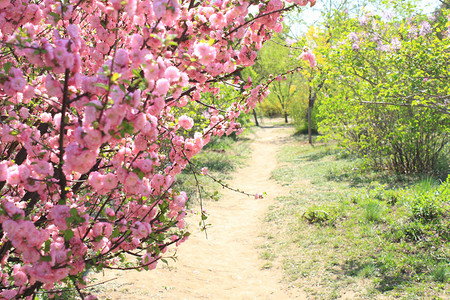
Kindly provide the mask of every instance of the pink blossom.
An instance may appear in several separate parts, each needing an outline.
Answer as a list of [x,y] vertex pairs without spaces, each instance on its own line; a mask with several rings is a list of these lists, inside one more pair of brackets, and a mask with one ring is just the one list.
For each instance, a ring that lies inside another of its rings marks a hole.
[[216,55],[216,49],[205,43],[199,42],[194,45],[194,55],[196,55],[200,63],[205,65],[210,63],[215,59]]
[[255,199],[262,199],[263,198],[263,194],[261,193],[256,193],[255,195]]
[[209,172],[208,168],[207,167],[203,167],[201,170],[201,171],[203,175],[207,175]]
[[[1,295],[4,299],[8,299],[9,300],[15,298],[18,293],[18,291],[16,290],[10,289],[6,289],[0,293],[0,297]],[[0,4],[1,6],[1,1]]]
[[15,264],[13,270],[14,281],[15,285],[22,286],[28,281],[27,275],[22,271],[21,272],[21,267],[19,264]]
[[117,187],[118,181],[116,175],[112,173],[108,173],[102,177],[102,182],[103,188],[107,190],[111,190]]
[[124,66],[130,63],[129,58],[127,50],[123,49],[118,49],[115,55],[114,60],[115,64],[116,64],[120,66]]
[[0,162],[0,181],[6,181],[8,172],[8,167],[6,162],[5,161],[1,161],[3,162]]
[[115,216],[115,214],[114,210],[110,208],[106,208],[105,210],[105,214],[109,217],[111,218]]
[[53,223],[57,226],[62,230],[66,230],[68,228],[66,219],[70,217],[70,209],[68,206],[64,205],[55,205],[50,211],[49,215],[49,219],[53,220]]
[[151,270],[155,269],[157,265],[158,261],[153,257],[151,253],[146,253],[146,254],[142,256],[142,264],[145,265]]
[[164,73],[164,77],[168,79],[171,82],[175,82],[179,81],[180,77],[180,72],[177,68],[173,66],[169,66],[165,71]]
[[20,183],[21,179],[19,167],[20,166],[14,165],[10,167],[9,167],[7,171],[7,176],[6,181],[11,185],[16,185]]
[[0,0],[0,9],[4,9],[5,8],[10,4],[10,0]]
[[209,20],[213,28],[221,28],[225,27],[226,23],[226,21],[225,17],[222,13],[218,12],[220,13],[212,14],[209,19]]
[[18,70],[20,69],[12,68],[9,72],[13,74],[13,78],[11,79],[10,80],[10,87],[16,91],[22,91],[24,88],[26,84],[26,80],[23,77],[22,71]]
[[304,60],[308,60],[310,64],[310,67],[313,68],[317,65],[315,58],[315,55],[306,48],[305,48],[300,56],[300,58]]
[[156,83],[156,86],[155,91],[157,94],[158,95],[165,95],[169,90],[170,84],[168,80],[164,78],[160,78]]
[[140,159],[136,161],[135,165],[142,171],[146,173],[151,172],[153,169],[153,161],[149,159]]
[[[13,47],[2,56],[3,71],[1,112],[8,120],[0,124],[1,150],[4,154],[0,163],[0,181],[5,182],[2,191],[0,221],[5,240],[0,275],[3,287],[0,298],[20,298],[25,290],[35,294],[36,281],[42,283],[42,289],[50,289],[70,276],[80,288],[87,284],[81,276],[90,261],[98,262],[98,267],[114,265],[117,256],[126,253],[141,255],[142,259],[132,263],[137,269],[147,265],[151,269],[155,267],[160,254],[166,252],[173,234],[177,245],[186,240],[185,223],[187,194],[174,188],[175,177],[188,165],[188,159],[197,154],[210,140],[211,136],[242,132],[242,127],[236,120],[242,111],[247,111],[269,94],[263,83],[253,90],[251,79],[244,86],[249,89],[231,104],[223,99],[222,83],[239,68],[254,64],[258,51],[274,33],[282,29],[282,12],[265,15],[252,21],[249,15],[250,1],[199,1],[189,10],[188,3],[179,0],[81,1],[20,1],[0,0],[0,39]],[[284,8],[283,0],[271,0],[259,6],[253,5],[255,16]],[[194,134],[193,104],[199,115],[210,121],[209,127]],[[215,98],[205,107],[197,105],[206,92]],[[294,0],[303,5],[314,1]],[[158,239],[148,237],[157,230]]]
[[160,174],[155,174],[152,179],[151,182],[151,187],[154,189],[159,191],[161,186],[164,184],[164,176]]
[[184,128],[185,130],[189,130],[194,126],[194,122],[193,119],[187,116],[184,115],[180,117],[178,122],[180,126]]

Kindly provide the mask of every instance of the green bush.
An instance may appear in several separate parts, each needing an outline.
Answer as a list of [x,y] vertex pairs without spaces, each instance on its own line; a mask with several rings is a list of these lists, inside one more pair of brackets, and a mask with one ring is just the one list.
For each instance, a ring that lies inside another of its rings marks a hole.
[[420,193],[416,193],[410,200],[409,206],[410,206],[412,216],[410,217],[414,221],[418,221],[423,223],[427,223],[441,220],[444,216],[448,216],[449,212],[450,190],[450,184],[448,180],[436,189],[432,189],[426,192],[422,191]]
[[325,206],[320,206],[314,205],[309,207],[306,211],[301,217],[305,219],[311,224],[318,224],[323,225],[334,226],[339,217],[340,217],[341,213],[337,207]]
[[383,219],[383,213],[385,209],[384,208],[382,204],[382,203],[377,200],[373,199],[369,199],[369,200],[362,204],[363,212],[363,217],[366,221],[371,222],[381,222]]
[[[450,39],[442,37],[441,32],[447,29],[447,12],[432,21],[432,30],[428,35],[415,38],[410,35],[410,31],[419,26],[428,17],[416,16],[399,20],[387,20],[378,16],[372,16],[365,26],[355,18],[348,18],[345,22],[345,29],[335,33],[342,38],[336,47],[330,47],[327,57],[329,68],[329,86],[320,99],[320,132],[326,134],[328,138],[340,140],[341,144],[364,157],[378,170],[388,169],[400,174],[422,173],[433,174],[448,174],[448,169],[450,154],[448,144],[450,140],[450,117],[446,100],[448,93],[447,84],[450,73],[448,68],[444,68],[450,57]],[[393,38],[402,40],[400,48],[395,51],[382,51],[378,43],[392,40]],[[357,36],[357,42],[347,37],[350,35]]]

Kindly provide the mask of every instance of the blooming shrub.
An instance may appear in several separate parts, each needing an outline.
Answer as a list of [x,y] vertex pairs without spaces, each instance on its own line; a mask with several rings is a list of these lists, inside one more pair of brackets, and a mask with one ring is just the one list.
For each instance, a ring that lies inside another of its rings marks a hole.
[[327,73],[334,86],[328,89],[321,99],[320,114],[321,122],[320,127],[321,133],[338,140],[351,150],[364,156],[372,166],[378,169],[388,169],[400,174],[423,173],[448,174],[448,150],[450,118],[447,83],[450,74],[445,66],[450,56],[449,45],[448,11],[443,11],[441,15],[420,15],[404,19],[388,19],[375,15],[348,19],[339,39],[328,53],[327,58],[329,67]]
[[[247,111],[267,94],[267,86],[257,86],[228,107],[220,107],[220,103],[203,103],[201,93],[211,91],[216,83],[233,78],[242,67],[253,64],[257,51],[273,32],[281,30],[282,13],[292,8],[279,0],[264,1],[230,0],[203,1],[149,0],[70,0],[66,1],[2,0],[0,4],[0,159],[0,264],[0,296],[6,299],[31,297],[41,289],[52,290],[56,283],[83,287],[86,283],[82,275],[86,269],[121,268],[116,262],[125,252],[137,258],[130,268],[153,269],[169,245],[182,243],[189,236],[184,227],[186,193],[171,188],[177,175],[214,135],[242,131],[241,125],[234,121],[242,111]],[[210,115],[210,125],[202,132],[186,134],[193,126],[193,119],[185,115],[182,108],[188,103],[194,103]],[[256,5],[256,14],[248,14],[249,5]],[[314,1],[294,0],[296,4],[304,5]]]

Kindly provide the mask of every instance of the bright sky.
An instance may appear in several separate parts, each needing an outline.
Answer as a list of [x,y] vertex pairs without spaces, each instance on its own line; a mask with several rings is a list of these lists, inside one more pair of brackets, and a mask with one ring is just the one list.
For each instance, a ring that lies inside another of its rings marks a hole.
[[[324,2],[321,0],[317,0],[316,5],[312,8],[307,7],[302,14],[303,24],[299,24],[297,23],[292,26],[292,30],[300,34],[305,33],[309,26],[313,25],[321,20],[321,12],[324,8]],[[421,8],[423,13],[427,14],[431,13],[439,6],[440,2],[439,0],[417,0],[419,8]],[[350,0],[350,3],[357,3],[359,0]]]

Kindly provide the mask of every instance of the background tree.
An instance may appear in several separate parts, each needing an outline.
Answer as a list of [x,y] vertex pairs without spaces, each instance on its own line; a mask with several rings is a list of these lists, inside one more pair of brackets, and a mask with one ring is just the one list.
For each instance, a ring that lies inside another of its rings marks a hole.
[[[345,37],[340,39],[327,58],[330,66],[328,70],[338,87],[328,89],[322,100],[321,113],[322,119],[321,128],[329,136],[333,135],[350,148],[364,155],[378,168],[389,168],[400,173],[423,172],[432,172],[439,168],[440,162],[447,157],[449,132],[448,90],[447,85],[448,38],[440,33],[447,31],[446,17],[441,16],[437,18],[418,15],[408,19],[393,15],[382,17],[375,15],[348,19],[340,29]],[[429,22],[435,20],[434,26]]]
[[[249,75],[256,84],[267,81],[269,78],[274,79],[270,87],[271,92],[262,106],[264,113],[268,115],[281,114],[284,118],[285,122],[288,123],[288,115],[291,109],[292,103],[299,100],[299,94],[303,89],[303,82],[302,75],[297,72],[286,72],[289,70],[295,69],[298,64],[298,58],[299,52],[292,47],[286,47],[286,39],[290,40],[287,35],[288,29],[284,29],[282,33],[276,34],[271,43],[267,43],[262,47],[255,65],[244,71],[244,77]],[[280,73],[287,73],[281,77]]]

